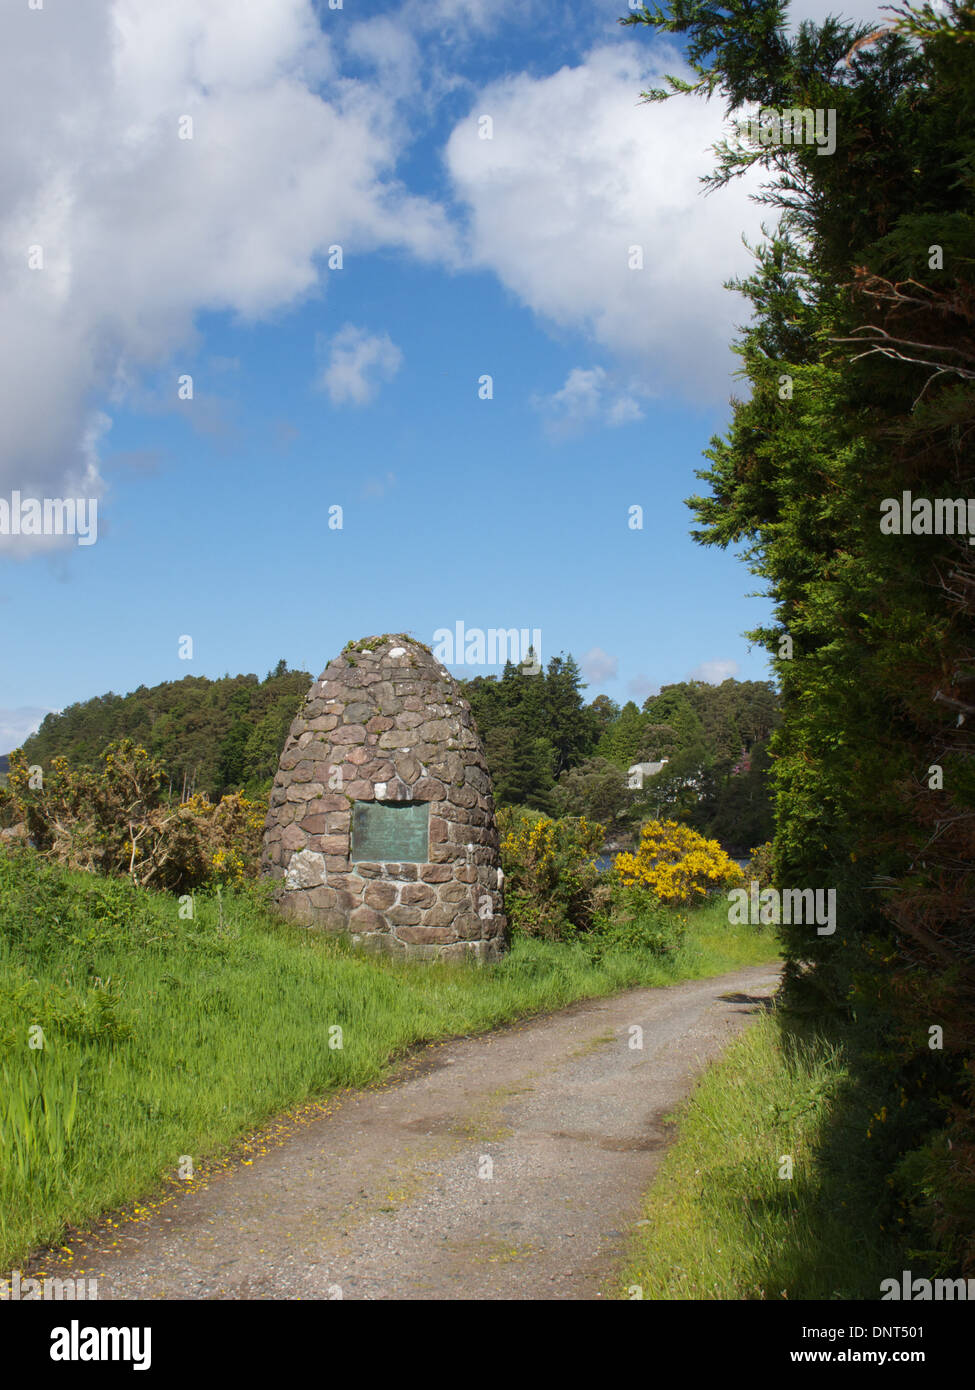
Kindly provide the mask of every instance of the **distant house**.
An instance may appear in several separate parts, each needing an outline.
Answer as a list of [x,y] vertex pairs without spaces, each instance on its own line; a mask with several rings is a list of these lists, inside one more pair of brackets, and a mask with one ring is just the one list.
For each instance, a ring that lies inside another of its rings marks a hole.
[[644,785],[644,779],[658,774],[668,762],[668,757],[656,762],[641,762],[630,766],[627,771],[627,788],[637,790],[642,790]]

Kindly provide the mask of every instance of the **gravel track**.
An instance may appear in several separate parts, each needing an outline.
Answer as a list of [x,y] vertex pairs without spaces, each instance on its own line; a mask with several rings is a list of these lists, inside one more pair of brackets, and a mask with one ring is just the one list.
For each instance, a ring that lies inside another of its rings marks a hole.
[[[98,1299],[593,1299],[608,1295],[635,1223],[643,1218],[641,1203],[674,1130],[665,1118],[689,1092],[698,1073],[766,1006],[779,981],[776,967],[749,967],[728,975],[584,1002],[492,1033],[423,1048],[387,1085],[337,1096],[332,1108],[247,1165],[240,1161],[141,1220],[111,1228],[105,1223],[72,1246],[72,1261],[48,1272],[98,1277]],[[642,1049],[631,1047],[634,1026],[643,1029]]]

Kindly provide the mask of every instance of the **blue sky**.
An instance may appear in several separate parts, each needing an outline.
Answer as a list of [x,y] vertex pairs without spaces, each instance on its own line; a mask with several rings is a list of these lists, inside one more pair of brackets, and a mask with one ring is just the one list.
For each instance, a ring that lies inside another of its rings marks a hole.
[[[0,496],[97,498],[98,542],[0,536],[0,603],[7,655],[0,673],[0,750],[17,745],[47,711],[98,694],[195,674],[264,673],[280,659],[317,673],[350,637],[404,630],[429,643],[441,627],[541,629],[543,659],[571,650],[597,692],[623,701],[691,676],[765,678],[766,658],[741,636],[768,616],[753,579],[736,557],[694,545],[686,507],[709,435],[726,427],[733,362],[726,345],[745,305],[721,283],[749,265],[740,235],[759,236],[760,214],[743,185],[705,199],[696,184],[723,129],[721,109],[692,99],[647,107],[638,92],[683,65],[680,49],[615,23],[623,5],[441,0],[330,7],[305,0],[169,0],[47,0],[40,12],[8,7],[0,20],[3,123],[0,300],[7,326],[0,354],[0,403],[6,423]],[[630,506],[644,507],[643,530],[628,527]],[[43,266],[27,269],[29,246],[43,247]],[[189,374],[194,396],[180,401],[176,384]],[[193,660],[178,658],[182,636],[193,637]],[[342,529],[328,527],[331,506],[343,507]],[[493,378],[492,399],[477,394],[483,375]],[[811,0],[796,17],[822,17]]]

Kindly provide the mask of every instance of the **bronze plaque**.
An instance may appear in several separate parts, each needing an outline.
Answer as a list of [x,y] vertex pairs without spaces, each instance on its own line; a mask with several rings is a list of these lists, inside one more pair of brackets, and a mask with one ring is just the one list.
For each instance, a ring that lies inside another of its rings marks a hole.
[[429,802],[354,802],[351,844],[351,862],[428,862]]

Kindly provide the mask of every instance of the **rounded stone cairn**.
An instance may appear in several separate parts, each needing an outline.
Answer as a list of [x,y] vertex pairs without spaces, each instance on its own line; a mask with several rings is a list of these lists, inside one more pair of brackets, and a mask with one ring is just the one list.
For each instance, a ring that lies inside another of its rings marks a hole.
[[[386,636],[350,643],[313,684],[289,732],[272,790],[263,843],[262,873],[280,881],[273,897],[279,909],[301,924],[349,934],[356,944],[411,956],[495,960],[508,948],[499,849],[489,774],[470,708],[456,682],[425,646],[405,636]],[[353,843],[353,820],[372,814],[357,803],[429,803],[426,857],[421,863],[361,860]]]

